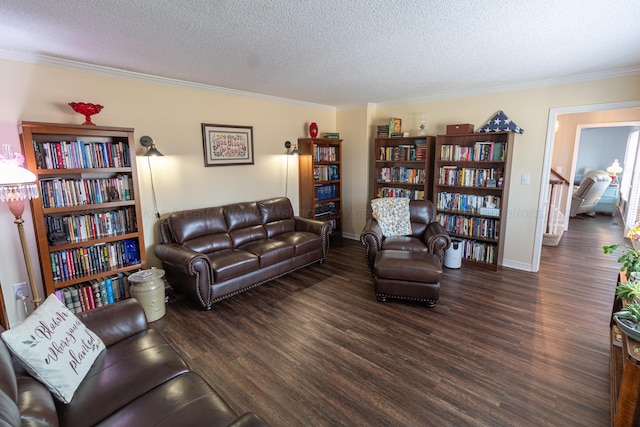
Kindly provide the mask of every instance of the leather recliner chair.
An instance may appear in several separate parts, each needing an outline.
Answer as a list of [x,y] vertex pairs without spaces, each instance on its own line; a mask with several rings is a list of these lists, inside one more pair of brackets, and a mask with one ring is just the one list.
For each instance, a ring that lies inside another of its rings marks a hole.
[[574,217],[579,214],[593,212],[595,207],[604,193],[611,183],[611,178],[608,172],[601,170],[591,170],[585,174],[578,188],[574,190],[571,203],[570,212],[570,217]]

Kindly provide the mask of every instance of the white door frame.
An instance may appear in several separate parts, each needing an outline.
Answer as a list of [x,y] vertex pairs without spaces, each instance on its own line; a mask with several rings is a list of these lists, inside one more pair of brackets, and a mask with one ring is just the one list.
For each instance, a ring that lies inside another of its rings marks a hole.
[[[640,108],[640,101],[625,102],[588,105],[569,107],[550,108],[549,115],[543,164],[538,212],[545,212],[547,208],[547,202],[551,164],[553,155],[553,149],[557,116],[561,114],[566,114],[581,113],[634,108]],[[543,236],[545,224],[544,215],[538,215],[535,234],[531,271],[535,272],[539,271]]]

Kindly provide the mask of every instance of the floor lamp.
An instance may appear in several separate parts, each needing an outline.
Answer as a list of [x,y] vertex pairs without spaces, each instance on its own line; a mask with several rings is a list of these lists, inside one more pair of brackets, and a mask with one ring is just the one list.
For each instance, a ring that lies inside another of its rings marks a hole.
[[299,153],[297,146],[297,145],[293,144],[289,141],[285,141],[285,147],[287,151],[286,162],[286,166],[285,189],[285,197],[288,197],[288,190],[289,170],[289,156],[297,156]]
[[152,193],[153,203],[154,207],[154,211],[156,218],[160,218],[160,215],[158,211],[156,198],[154,185],[153,180],[151,162],[150,157],[161,156],[165,156],[155,147],[155,141],[149,136],[141,136],[140,142],[142,146],[146,147],[146,151],[144,155],[147,157],[150,174],[150,178]]
[[17,226],[27,271],[29,283],[33,299],[33,303],[36,308],[40,305],[41,301],[38,292],[32,269],[31,261],[24,231],[22,215],[24,210],[25,200],[39,197],[36,183],[36,175],[21,166],[24,162],[24,158],[21,154],[15,153],[14,155],[11,145],[4,145],[3,154],[0,154],[0,201],[8,203],[9,211],[16,217],[14,222]]

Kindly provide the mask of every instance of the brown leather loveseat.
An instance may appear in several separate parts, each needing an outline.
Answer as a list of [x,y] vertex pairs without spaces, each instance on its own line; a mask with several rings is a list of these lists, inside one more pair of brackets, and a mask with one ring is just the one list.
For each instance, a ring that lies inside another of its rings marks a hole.
[[69,403],[65,404],[54,398],[45,385],[31,376],[14,361],[4,341],[0,338],[0,426],[49,426],[74,427],[95,426],[203,426],[266,427],[265,423],[252,412],[239,416],[203,378],[188,369],[187,364],[159,333],[149,328],[142,306],[131,298],[78,315],[82,322],[102,339],[106,347],[98,356]]
[[255,202],[247,202],[175,212],[160,222],[161,243],[155,247],[155,254],[162,261],[168,282],[177,291],[187,295],[204,309],[210,309],[215,302],[236,294],[316,262],[323,263],[328,253],[330,227],[328,223],[295,216],[290,200],[284,196]]

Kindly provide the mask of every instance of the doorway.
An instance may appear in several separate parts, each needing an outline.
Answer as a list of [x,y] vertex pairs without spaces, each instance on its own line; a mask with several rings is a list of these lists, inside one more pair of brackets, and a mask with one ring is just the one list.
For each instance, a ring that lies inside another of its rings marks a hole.
[[[579,141],[578,126],[596,123],[603,123],[619,125],[623,123],[640,123],[640,100],[620,103],[588,105],[583,106],[555,108],[550,108],[540,191],[539,212],[546,212],[549,188],[549,183],[552,166],[555,170],[559,165],[561,170],[570,171],[567,175],[571,178],[575,177],[576,152]],[[541,215],[537,221],[532,263],[532,271],[539,271],[543,236],[545,228],[545,217]],[[564,131],[563,143],[555,144],[556,134]],[[569,205],[570,194],[568,194],[564,207],[565,211]],[[569,145],[565,142],[569,140]]]

